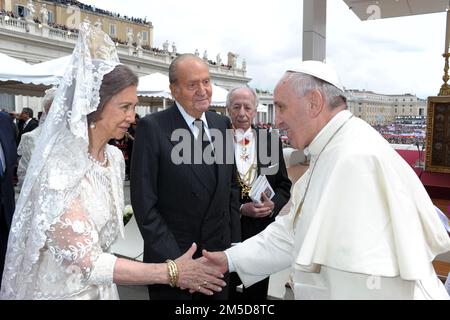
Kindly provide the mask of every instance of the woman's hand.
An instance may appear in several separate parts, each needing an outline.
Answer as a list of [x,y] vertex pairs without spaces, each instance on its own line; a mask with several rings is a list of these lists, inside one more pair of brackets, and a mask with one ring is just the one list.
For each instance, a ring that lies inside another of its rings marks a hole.
[[191,259],[197,248],[194,242],[189,250],[175,261],[177,265],[179,276],[177,285],[182,289],[190,289],[190,293],[196,291],[207,295],[211,295],[215,292],[220,292],[226,284],[222,279],[223,275],[220,271],[213,267],[205,265],[196,260]]

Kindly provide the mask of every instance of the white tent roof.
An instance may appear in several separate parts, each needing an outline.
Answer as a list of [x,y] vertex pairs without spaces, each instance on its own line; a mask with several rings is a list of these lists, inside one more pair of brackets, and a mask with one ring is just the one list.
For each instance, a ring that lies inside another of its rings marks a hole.
[[3,77],[4,74],[9,74],[22,73],[30,69],[31,65],[23,61],[9,56],[3,53],[0,53],[0,64],[1,76]]
[[[151,74],[143,76],[139,78],[138,92],[138,96],[149,97],[161,97],[173,99],[169,87],[169,77],[160,73],[156,72]],[[212,84],[212,89],[213,91],[211,105],[216,106],[225,106],[226,102],[226,98],[228,91],[222,87]]]
[[55,85],[63,75],[70,60],[70,56],[60,58],[33,65],[27,63],[21,60],[13,58],[0,52],[0,81],[15,81],[26,84],[43,85]]
[[56,84],[59,80],[59,79],[63,77],[66,70],[71,60],[71,55],[66,56],[50,60],[37,64],[33,65],[32,67],[35,72],[42,75],[50,77],[56,77],[53,84]]
[[0,52],[0,92],[16,95],[37,96],[43,96],[45,91],[48,87],[48,79],[37,74],[32,68],[33,66],[19,59],[14,58]]
[[139,84],[137,89],[138,91],[138,96],[151,97],[156,97],[171,98],[171,95],[169,85],[169,80],[168,76],[162,74],[157,72],[151,74],[143,76],[139,78]]
[[[18,59],[13,58],[5,54],[0,53],[0,81],[5,82],[2,86],[6,89],[6,85],[12,94],[19,94],[20,88],[12,88],[18,84],[13,82],[19,82],[23,84],[40,85],[48,86],[58,84],[60,80],[63,76],[71,60],[71,55],[66,56],[32,65]],[[145,97],[172,98],[169,86],[169,77],[163,74],[156,72],[139,78],[138,96]],[[227,90],[223,88],[213,84],[213,92],[211,105],[216,106],[225,106],[226,102]],[[42,95],[35,92],[33,94]]]
[[228,92],[227,90],[221,87],[214,84],[212,85],[213,89],[213,93],[212,96],[211,105],[216,106],[220,106],[225,107],[226,105],[226,99]]

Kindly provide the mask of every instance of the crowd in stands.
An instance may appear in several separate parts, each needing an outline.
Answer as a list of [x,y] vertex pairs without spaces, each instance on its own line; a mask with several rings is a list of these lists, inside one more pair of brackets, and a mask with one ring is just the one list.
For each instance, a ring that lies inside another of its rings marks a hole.
[[49,23],[49,26],[53,28],[59,29],[65,31],[70,31],[70,32],[78,34],[79,30],[78,29],[68,28],[67,26],[54,23]]
[[[65,31],[69,31],[73,33],[78,33],[78,29],[70,28],[64,25],[53,23],[49,23],[48,25],[53,28],[58,29]],[[5,9],[1,9],[0,11],[0,15],[5,16],[7,16],[19,20],[24,18],[19,16],[18,15],[11,11],[6,11]],[[42,23],[38,17],[33,17],[33,21],[37,24],[41,24]]]
[[[54,23],[49,23],[48,25],[53,28],[59,29],[65,31],[69,31],[75,34],[78,34],[78,29],[69,28],[65,25]],[[164,50],[156,47],[152,47],[148,45],[141,45],[144,50],[152,51],[155,53],[164,53]],[[1,9],[0,14],[6,16],[17,19],[22,19],[18,16],[11,11],[6,11],[3,9]],[[51,2],[56,2],[64,4],[73,5],[79,1],[69,0],[54,0]],[[116,37],[110,37],[114,42],[123,45],[127,45],[127,40],[122,40]],[[221,63],[221,67],[231,70],[232,66]],[[217,62],[208,59],[208,64],[216,66]],[[34,17],[33,20],[35,23],[40,24],[41,22],[38,17]],[[107,14],[99,11],[101,9],[96,9],[98,13]],[[135,41],[132,45],[136,47],[137,43]],[[146,23],[144,19],[143,21],[138,23]],[[178,52],[176,55],[179,56]],[[141,18],[137,20],[142,20]]]
[[257,94],[263,94],[272,95],[272,94],[271,92],[267,90],[263,90],[256,88],[255,90]]
[[[220,65],[220,66],[224,68],[228,68],[226,69],[231,70],[232,68],[232,66],[223,64],[222,62]],[[217,64],[217,62],[210,60],[208,60],[208,62],[211,66],[212,65],[216,66]]]
[[418,144],[423,145],[425,136],[426,128],[426,124],[409,124],[397,123],[393,123],[388,125],[377,125],[373,126],[389,143],[396,144]]
[[6,11],[5,9],[1,9],[0,11],[0,15],[5,16],[6,16],[17,19],[19,18],[14,12],[10,11]]
[[[425,138],[426,126],[427,125],[423,124],[418,125],[393,123],[388,125],[377,125],[373,126],[389,143],[394,144],[411,144],[415,145],[424,146],[425,142]],[[290,146],[290,142],[286,132],[280,129],[280,136],[284,147]],[[271,130],[276,127],[271,123],[258,122],[255,126],[258,128]]]
[[127,15],[122,15],[118,13],[115,13],[110,11],[97,8],[94,6],[85,4],[81,2],[74,0],[47,0],[47,1],[61,4],[68,5],[76,6],[83,10],[89,11],[114,17],[127,20],[128,21],[135,23],[146,24],[150,24],[152,23],[145,18],[144,19],[126,16]]

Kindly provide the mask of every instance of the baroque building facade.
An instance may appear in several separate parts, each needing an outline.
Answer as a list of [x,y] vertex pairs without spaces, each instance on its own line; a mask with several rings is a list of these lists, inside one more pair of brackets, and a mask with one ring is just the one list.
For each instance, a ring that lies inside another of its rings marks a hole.
[[[78,37],[76,27],[81,22],[87,20],[97,25],[115,41],[120,61],[128,66],[139,76],[159,72],[167,75],[170,63],[179,53],[173,43],[170,49],[168,43],[163,43],[162,48],[155,48],[153,42],[153,24],[145,19],[129,17],[101,9],[72,0],[37,1],[29,0],[0,0],[0,52],[19,59],[31,64],[39,63],[71,54]],[[238,66],[234,61],[233,66],[208,60],[209,69],[213,83],[226,89],[247,84],[251,79],[247,77],[246,65]],[[0,89],[0,108],[19,112],[25,106],[30,107],[37,112],[41,110],[41,99],[30,96],[15,96]],[[145,113],[160,109],[161,105],[156,108],[148,109]]]
[[391,95],[381,94],[363,90],[346,90],[348,108],[354,115],[359,117],[372,125],[386,125],[394,122],[399,117],[412,117],[417,116],[424,117],[427,113],[427,104],[426,100],[421,99],[414,95],[407,93],[408,94]]

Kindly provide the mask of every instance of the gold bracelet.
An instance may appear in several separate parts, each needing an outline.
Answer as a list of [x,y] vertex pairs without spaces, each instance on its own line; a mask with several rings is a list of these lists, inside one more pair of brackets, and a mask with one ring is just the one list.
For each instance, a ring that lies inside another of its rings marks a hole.
[[177,264],[172,260],[170,260],[171,269],[173,270],[173,275],[171,283],[172,287],[176,287],[178,283],[179,275]]
[[173,260],[167,259],[166,261],[168,269],[169,279],[169,283],[171,287],[176,287],[176,286],[178,282],[179,274],[178,269],[176,264]]
[[172,260],[168,260],[170,259],[166,260],[168,271],[169,279],[169,283],[171,287],[174,287],[174,272],[173,265],[171,263]]

